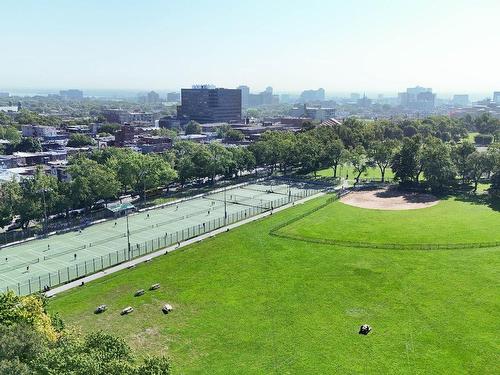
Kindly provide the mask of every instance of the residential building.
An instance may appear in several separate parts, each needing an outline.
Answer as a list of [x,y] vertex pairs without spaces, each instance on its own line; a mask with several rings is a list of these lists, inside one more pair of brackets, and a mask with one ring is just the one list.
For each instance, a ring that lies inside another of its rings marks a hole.
[[186,123],[191,120],[204,123],[217,122],[222,122],[241,121],[241,112],[242,108],[241,89],[209,88],[206,86],[198,86],[191,89],[181,89],[181,105],[177,107],[177,117],[181,122]]
[[57,134],[57,129],[54,127],[49,126],[33,125],[22,125],[22,136],[25,137],[48,138],[50,138],[57,137],[58,133]]
[[102,113],[105,118],[106,118],[107,122],[124,124],[125,123],[144,123],[154,125],[155,121],[155,117],[153,113],[149,112],[136,111],[132,112],[119,109],[105,109]]
[[10,94],[7,92],[0,92],[0,98],[3,98],[10,97]]

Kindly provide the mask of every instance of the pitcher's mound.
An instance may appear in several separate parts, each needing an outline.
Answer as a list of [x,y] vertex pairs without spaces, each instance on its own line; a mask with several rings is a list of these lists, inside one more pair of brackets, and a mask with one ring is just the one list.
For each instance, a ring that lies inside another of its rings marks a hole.
[[430,194],[411,192],[407,192],[401,191],[395,188],[377,188],[377,189],[357,191],[349,194],[341,198],[340,201],[345,204],[362,208],[386,210],[403,210],[420,209],[436,205],[440,201],[436,197]]

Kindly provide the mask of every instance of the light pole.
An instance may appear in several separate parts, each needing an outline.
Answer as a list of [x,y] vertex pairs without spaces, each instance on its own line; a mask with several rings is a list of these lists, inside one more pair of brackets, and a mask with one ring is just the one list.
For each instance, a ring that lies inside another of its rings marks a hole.
[[128,257],[130,261],[131,259],[131,251],[130,236],[129,225],[128,210],[126,213],[126,219],[127,233],[128,251]]
[[47,217],[47,213],[46,200],[45,193],[51,191],[51,189],[47,188],[44,188],[37,190],[38,193],[42,193],[43,206],[44,212],[44,234],[46,237],[47,233],[47,222],[48,218]]
[[225,185],[224,190],[224,226],[228,225],[227,224],[227,208],[226,191],[227,187]]

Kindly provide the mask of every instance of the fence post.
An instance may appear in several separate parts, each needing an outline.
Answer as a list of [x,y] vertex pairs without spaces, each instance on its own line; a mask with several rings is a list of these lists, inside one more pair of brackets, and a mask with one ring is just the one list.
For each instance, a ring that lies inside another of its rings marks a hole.
[[67,269],[68,283],[70,281],[70,277],[69,268],[68,266]]

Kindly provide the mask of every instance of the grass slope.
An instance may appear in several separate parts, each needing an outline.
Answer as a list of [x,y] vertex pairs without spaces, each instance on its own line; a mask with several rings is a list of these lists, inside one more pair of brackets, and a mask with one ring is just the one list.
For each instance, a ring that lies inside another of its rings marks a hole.
[[458,201],[453,199],[448,199],[440,202],[435,206],[423,209],[402,211],[389,211],[359,208],[347,205],[337,201],[314,213],[279,230],[280,234],[309,238],[328,239],[351,242],[365,242],[377,244],[451,244],[495,242],[500,241],[500,214],[485,205],[481,205]]
[[[170,354],[178,373],[243,374],[413,373],[428,374],[494,373],[497,369],[499,346],[497,336],[498,330],[499,292],[498,287],[499,249],[424,251],[399,251],[344,248],[279,238],[268,235],[271,228],[322,203],[325,199],[318,199],[181,250],[133,269],[118,273],[56,297],[49,306],[54,311],[59,311],[67,322],[84,330],[103,329],[124,336],[140,353],[155,352]],[[162,288],[138,298],[131,296],[136,289],[145,287],[160,281]],[[368,337],[356,334],[361,323],[370,323],[375,329]],[[172,303],[176,310],[166,317],[159,310],[164,301]],[[96,317],[92,310],[100,303],[108,303],[109,311]],[[119,311],[127,305],[135,306],[135,313],[120,318]]]

